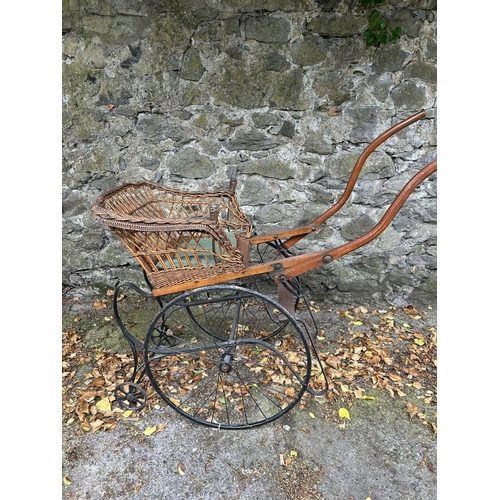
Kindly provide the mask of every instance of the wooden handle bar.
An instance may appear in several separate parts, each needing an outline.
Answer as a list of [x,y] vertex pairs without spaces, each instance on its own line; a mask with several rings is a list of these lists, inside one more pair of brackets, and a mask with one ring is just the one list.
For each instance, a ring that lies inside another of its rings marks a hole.
[[275,282],[285,281],[330,262],[370,242],[386,229],[407,199],[417,186],[426,178],[437,170],[437,160],[435,160],[417,173],[403,188],[379,222],[368,232],[354,240],[335,249],[327,250],[304,255],[304,259],[291,260],[289,267],[286,260],[281,261],[285,269],[277,274],[275,278]]
[[[316,228],[328,219],[340,209],[346,202],[349,198],[352,192],[360,172],[370,154],[381,144],[394,134],[413,123],[425,117],[426,113],[423,110],[393,126],[384,132],[371,142],[359,157],[354,167],[345,190],[340,200],[324,213],[311,222],[308,226]],[[308,233],[291,236],[284,244],[285,248],[289,248],[302,239]]]

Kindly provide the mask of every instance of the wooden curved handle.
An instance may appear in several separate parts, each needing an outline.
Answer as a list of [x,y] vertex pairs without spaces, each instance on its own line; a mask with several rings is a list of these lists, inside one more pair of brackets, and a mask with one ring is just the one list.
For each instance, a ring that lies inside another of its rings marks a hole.
[[403,188],[378,223],[369,231],[363,235],[337,248],[325,251],[318,252],[311,254],[306,258],[284,270],[276,277],[276,281],[284,281],[292,278],[330,262],[342,256],[367,244],[383,232],[393,219],[407,199],[417,186],[426,178],[437,170],[437,159],[418,172]]
[[[338,211],[346,202],[349,198],[355,185],[361,170],[367,159],[375,149],[393,135],[415,122],[425,117],[426,113],[423,110],[395,125],[384,132],[368,145],[358,159],[354,167],[345,190],[341,198],[329,209],[309,224],[309,226],[317,227],[328,219]],[[305,236],[303,235],[298,235],[288,239],[284,244],[285,248],[289,248]]]

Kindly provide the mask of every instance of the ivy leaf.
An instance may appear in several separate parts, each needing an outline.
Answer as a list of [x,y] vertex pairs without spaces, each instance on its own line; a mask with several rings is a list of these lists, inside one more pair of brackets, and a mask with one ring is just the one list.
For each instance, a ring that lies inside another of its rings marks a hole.
[[369,29],[374,32],[379,30],[383,28],[383,21],[380,17],[380,13],[378,11],[374,10],[371,14],[369,18]]
[[375,35],[372,31],[366,30],[363,35],[363,37],[368,48],[369,47],[374,45],[379,42],[378,41]]
[[389,39],[391,42],[395,42],[397,40],[401,37],[402,31],[401,27],[396,27],[391,31]]
[[387,22],[383,15],[377,10],[373,8],[368,18],[368,29],[363,34],[364,41],[368,47],[376,45],[385,44],[389,41],[394,42],[401,37],[402,31],[400,26],[389,31],[389,28]]
[[380,43],[382,44],[386,44],[387,42],[387,38],[388,38],[386,33],[385,32],[381,32],[377,37]]

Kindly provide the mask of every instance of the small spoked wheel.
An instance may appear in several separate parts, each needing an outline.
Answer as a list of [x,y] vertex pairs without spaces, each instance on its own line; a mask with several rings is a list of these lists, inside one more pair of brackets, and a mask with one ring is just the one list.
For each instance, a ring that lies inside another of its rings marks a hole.
[[115,389],[114,393],[116,400],[121,408],[125,410],[131,410],[138,411],[145,407],[147,397],[144,389],[137,384],[130,382],[120,383]]
[[151,346],[154,346],[156,348],[160,348],[163,346],[174,346],[176,342],[175,336],[170,328],[163,321],[152,330],[150,338]]
[[[226,285],[215,285],[186,292],[165,305],[150,326],[144,344],[145,368],[152,385],[165,402],[181,414],[194,422],[217,428],[240,429],[260,426],[281,417],[298,403],[308,385],[311,369],[311,354],[304,332],[297,321],[276,301],[262,294],[242,287]],[[156,339],[163,325],[169,324],[170,343],[158,345]]]

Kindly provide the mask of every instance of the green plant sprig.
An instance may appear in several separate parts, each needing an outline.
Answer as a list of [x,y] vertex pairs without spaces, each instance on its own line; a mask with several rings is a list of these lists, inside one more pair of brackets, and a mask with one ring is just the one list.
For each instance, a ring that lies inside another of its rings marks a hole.
[[377,5],[381,5],[386,0],[360,0],[360,5],[365,8],[372,8],[371,12],[368,19],[368,28],[364,31],[363,36],[367,47],[376,46],[390,42],[396,42],[401,37],[402,31],[401,27],[397,27],[393,29],[390,29],[385,18],[377,9],[373,8]]

